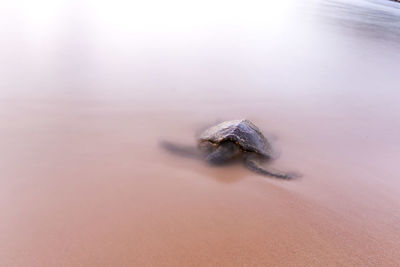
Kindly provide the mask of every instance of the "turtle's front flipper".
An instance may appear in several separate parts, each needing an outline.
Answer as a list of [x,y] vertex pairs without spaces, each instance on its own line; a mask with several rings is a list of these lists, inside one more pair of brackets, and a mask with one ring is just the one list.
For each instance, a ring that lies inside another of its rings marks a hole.
[[257,173],[264,175],[282,179],[291,179],[301,176],[295,173],[285,173],[273,170],[267,170],[261,166],[261,160],[260,156],[254,153],[248,152],[249,154],[245,156],[244,161],[247,168]]
[[203,157],[203,154],[195,147],[188,146],[184,145],[176,144],[166,141],[161,141],[160,144],[161,147],[172,153],[177,154],[181,156],[189,157],[199,159]]

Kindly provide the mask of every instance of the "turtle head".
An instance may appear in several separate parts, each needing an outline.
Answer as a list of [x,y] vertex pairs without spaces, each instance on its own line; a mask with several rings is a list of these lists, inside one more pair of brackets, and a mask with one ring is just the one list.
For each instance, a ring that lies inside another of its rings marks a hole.
[[226,141],[215,145],[215,148],[211,147],[210,146],[210,151],[206,157],[206,161],[214,165],[220,165],[226,163],[230,161],[235,157],[240,154],[241,150],[239,146],[235,143],[230,141]]
[[199,140],[198,146],[199,150],[206,154],[212,153],[213,152],[218,148],[218,144],[211,142],[207,140],[201,140],[200,142]]

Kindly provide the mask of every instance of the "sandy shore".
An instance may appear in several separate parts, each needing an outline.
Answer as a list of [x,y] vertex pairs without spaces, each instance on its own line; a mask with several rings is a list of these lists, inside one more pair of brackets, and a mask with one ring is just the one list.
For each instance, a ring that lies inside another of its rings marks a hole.
[[[138,110],[121,103],[103,103],[55,99],[27,100],[15,99],[3,103],[1,121],[2,172],[1,179],[1,223],[0,262],[3,266],[256,266],[397,266],[400,260],[399,174],[395,160],[400,155],[389,146],[385,147],[380,142],[365,147],[363,142],[354,143],[355,129],[347,128],[348,132],[329,134],[337,125],[332,122],[314,124],[306,112],[297,115],[296,120],[286,114],[277,114],[280,120],[267,119],[256,116],[258,112],[248,109],[248,114],[256,124],[279,137],[274,143],[281,151],[281,157],[272,163],[277,168],[301,171],[304,177],[295,181],[283,181],[261,177],[248,171],[240,165],[214,168],[195,160],[180,158],[162,151],[157,144],[161,138],[190,143],[194,142],[193,132],[207,121],[209,114],[182,116],[177,120],[174,110],[168,114]],[[368,148],[379,152],[380,157],[371,157]],[[305,127],[300,128],[296,121],[300,116]]]
[[[0,266],[20,267],[83,266],[400,266],[400,110],[399,106],[400,30],[397,26],[400,13],[394,2],[373,0],[285,1],[154,1],[14,1],[0,3]],[[258,176],[239,165],[212,168],[203,162],[169,154],[158,146],[161,139],[195,145],[195,132],[216,121],[249,118],[272,139],[279,158],[271,164],[273,168],[302,173],[300,180],[284,181]]]

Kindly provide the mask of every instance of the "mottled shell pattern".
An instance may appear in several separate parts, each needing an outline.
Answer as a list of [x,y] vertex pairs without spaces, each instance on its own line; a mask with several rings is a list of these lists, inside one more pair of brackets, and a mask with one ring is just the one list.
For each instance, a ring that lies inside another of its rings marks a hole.
[[257,127],[253,123],[245,119],[240,120],[236,120],[228,121],[221,123],[206,130],[201,134],[199,141],[201,142],[208,141],[213,143],[218,144],[225,141],[230,141],[234,142],[240,146],[244,151],[255,152],[260,154],[266,157],[270,157],[272,154],[272,148],[268,141]]

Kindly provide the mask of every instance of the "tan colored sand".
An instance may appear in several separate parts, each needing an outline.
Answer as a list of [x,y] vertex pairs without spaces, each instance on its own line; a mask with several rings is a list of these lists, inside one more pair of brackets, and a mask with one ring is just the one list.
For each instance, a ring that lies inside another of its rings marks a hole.
[[[400,266],[400,112],[398,28],[391,26],[400,13],[388,4],[368,1],[270,1],[131,1],[23,1],[13,0],[0,3],[0,267],[109,266]],[[199,161],[177,157],[161,150],[157,143],[162,139],[194,145],[196,131],[218,120],[249,118],[267,134],[281,157],[270,165],[276,169],[301,172],[304,177],[295,181],[283,181],[258,176],[239,165],[213,168]]]
[[[282,151],[280,159],[275,162],[276,168],[300,170],[304,175],[302,179],[289,182],[260,177],[237,165],[221,168],[212,168],[201,162],[177,157],[162,151],[156,144],[163,137],[188,143],[193,142],[194,122],[206,122],[202,116],[181,117],[180,121],[161,114],[139,112],[121,104],[85,103],[74,100],[53,102],[44,100],[27,101],[13,99],[3,105],[1,121],[2,173],[1,178],[0,265],[6,266],[260,266],[397,266],[400,260],[399,184],[393,155],[385,159],[365,157],[361,148],[346,149],[335,145],[343,136],[332,139],[332,143],[326,143],[315,125],[308,129],[289,129],[295,122],[288,120],[286,124],[269,121],[270,128],[284,132],[277,141]],[[256,117],[256,122],[264,129],[268,121]]]

